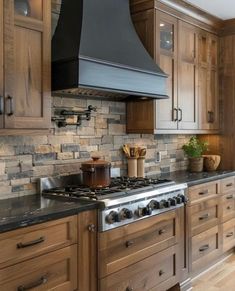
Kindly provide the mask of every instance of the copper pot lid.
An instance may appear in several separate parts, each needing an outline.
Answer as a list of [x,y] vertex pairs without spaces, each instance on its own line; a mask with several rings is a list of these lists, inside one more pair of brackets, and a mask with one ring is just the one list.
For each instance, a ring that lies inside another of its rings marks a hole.
[[83,163],[82,162],[82,167],[111,167],[111,163],[104,160],[101,160],[100,157],[96,156],[95,156],[91,158],[93,159],[88,161],[87,161]]

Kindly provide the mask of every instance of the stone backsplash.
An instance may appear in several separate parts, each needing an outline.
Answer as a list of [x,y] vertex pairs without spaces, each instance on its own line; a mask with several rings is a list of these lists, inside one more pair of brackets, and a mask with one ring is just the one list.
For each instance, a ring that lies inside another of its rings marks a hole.
[[[92,113],[91,121],[84,120],[81,127],[69,126],[60,130],[54,123],[50,134],[42,136],[8,136],[0,137],[0,199],[32,194],[37,193],[37,181],[39,177],[80,172],[80,168],[81,162],[89,159],[92,154],[98,154],[103,158],[112,162],[112,166],[121,169],[121,174],[126,175],[126,159],[122,153],[121,146],[125,143],[142,145],[147,147],[147,151],[145,171],[148,175],[185,169],[187,165],[187,159],[185,158],[181,147],[190,137],[182,135],[160,135],[132,134],[128,135],[125,133],[126,117],[126,107],[124,102],[115,102],[53,97],[52,108],[52,116],[58,109],[65,108],[78,110],[87,108],[88,105],[93,105],[97,107],[97,112]],[[161,152],[162,158],[161,162],[156,162],[156,158],[157,152]]]

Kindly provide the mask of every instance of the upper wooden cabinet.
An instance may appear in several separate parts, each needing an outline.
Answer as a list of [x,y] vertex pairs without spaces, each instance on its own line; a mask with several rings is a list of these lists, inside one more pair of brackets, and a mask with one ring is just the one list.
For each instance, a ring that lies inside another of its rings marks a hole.
[[218,116],[218,99],[217,76],[217,44],[216,37],[209,32],[205,32],[206,38],[202,40],[203,30],[198,27],[181,20],[156,8],[151,9],[147,6],[140,6],[142,2],[138,1],[132,1],[133,20],[137,33],[148,51],[164,72],[168,74],[168,92],[169,99],[164,100],[134,101],[127,102],[127,132],[132,133],[215,133],[219,127]]
[[[50,105],[51,93],[50,85],[51,49],[50,51],[51,41],[50,27],[51,25],[51,6],[50,1],[37,0],[25,1],[25,4],[19,1],[9,0],[2,0],[0,3],[4,9],[0,9],[4,14],[1,20],[4,19],[0,31],[0,37],[2,37],[2,29],[4,34],[4,38],[1,42],[0,53],[0,61],[4,67],[4,72],[1,72],[2,65],[0,67],[0,91],[1,96],[0,103],[0,111],[1,115],[0,124],[1,128],[10,129],[48,129],[50,126]],[[3,49],[3,58],[1,51]],[[4,85],[4,91],[1,89]]]

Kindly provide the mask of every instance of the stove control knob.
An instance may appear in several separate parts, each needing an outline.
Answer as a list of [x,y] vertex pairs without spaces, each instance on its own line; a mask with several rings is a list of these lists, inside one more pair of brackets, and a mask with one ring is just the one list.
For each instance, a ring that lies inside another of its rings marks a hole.
[[150,215],[152,214],[152,210],[151,208],[147,206],[148,207],[138,207],[137,214],[140,218],[141,217],[145,216]]
[[161,209],[165,208],[165,201],[167,200],[161,200],[159,203],[159,209]]
[[169,208],[171,206],[171,202],[168,198],[168,200],[164,200],[164,204],[165,208]]
[[182,202],[182,198],[179,196],[175,197],[173,197],[177,200],[177,204],[181,204]]
[[184,194],[179,194],[178,197],[180,197],[182,199],[182,203],[188,202],[187,201],[187,200],[186,196],[182,195]]
[[176,206],[177,204],[177,199],[175,198],[170,198],[168,199],[170,202],[171,206]]
[[154,209],[159,209],[159,202],[155,200],[151,200],[148,205],[149,208]]
[[120,218],[118,212],[114,211],[111,211],[106,217],[106,219],[105,217],[107,223],[112,224],[116,222],[119,222],[120,220]]
[[120,218],[124,220],[125,219],[131,219],[133,216],[133,212],[130,210],[126,208],[123,208],[120,213]]

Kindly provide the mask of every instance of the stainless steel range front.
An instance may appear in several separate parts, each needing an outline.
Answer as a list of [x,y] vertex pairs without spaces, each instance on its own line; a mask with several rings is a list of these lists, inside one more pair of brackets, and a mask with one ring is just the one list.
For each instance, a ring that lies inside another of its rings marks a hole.
[[92,189],[88,188],[82,184],[82,179],[81,175],[73,175],[69,176],[65,176],[52,178],[42,178],[40,181],[40,190],[42,195],[48,198],[57,198],[69,200],[92,199],[100,203],[99,218],[99,231],[105,231],[131,223],[181,207],[187,202],[187,184],[177,184],[171,181],[163,179],[139,178],[131,178],[123,177],[113,178],[110,186],[106,188],[96,189]]

